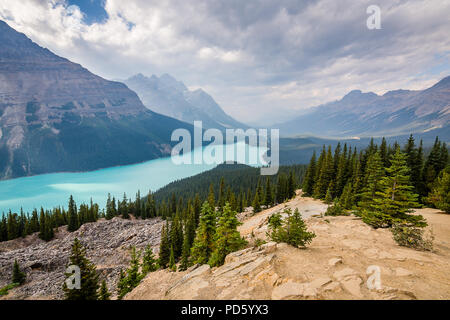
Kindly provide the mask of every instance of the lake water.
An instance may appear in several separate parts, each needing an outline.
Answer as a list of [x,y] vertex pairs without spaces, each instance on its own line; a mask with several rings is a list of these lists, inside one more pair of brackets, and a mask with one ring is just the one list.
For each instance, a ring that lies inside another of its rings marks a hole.
[[[147,161],[139,164],[114,167],[90,172],[46,174],[3,181],[0,181],[0,214],[7,213],[10,209],[14,212],[19,212],[21,207],[26,212],[38,208],[50,209],[59,206],[67,207],[69,196],[73,195],[75,201],[78,205],[82,203],[89,203],[91,198],[103,208],[106,203],[107,194],[110,193],[118,199],[122,199],[124,191],[133,201],[139,189],[144,196],[149,190],[155,191],[169,183],[179,179],[189,177],[214,168],[217,164],[186,164],[176,165],[170,157]],[[235,144],[226,146],[223,159],[227,161],[235,160],[228,151],[232,149],[237,150]],[[246,155],[262,151],[261,149],[246,145]],[[189,155],[193,157],[203,154],[204,148],[193,150]],[[252,161],[248,162],[248,155],[246,163],[253,165]]]

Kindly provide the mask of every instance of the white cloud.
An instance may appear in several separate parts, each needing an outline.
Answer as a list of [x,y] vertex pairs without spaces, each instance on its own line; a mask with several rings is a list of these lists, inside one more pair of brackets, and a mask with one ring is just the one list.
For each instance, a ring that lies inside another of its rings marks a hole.
[[202,87],[211,94],[226,111],[241,121],[263,121],[270,122],[289,118],[299,110],[340,98],[353,88],[380,93],[397,88],[422,89],[450,73],[450,47],[449,28],[450,2],[419,0],[378,0],[382,15],[382,30],[370,30],[366,29],[366,8],[372,1],[335,0],[299,1],[295,0],[273,1],[241,1],[199,0],[194,3],[180,0],[162,1],[134,0],[106,0],[105,9],[109,18],[104,22],[87,25],[79,8],[60,0],[0,0],[0,18],[41,45],[86,67],[95,73],[108,78],[124,78],[136,73],[170,73],[191,87]]

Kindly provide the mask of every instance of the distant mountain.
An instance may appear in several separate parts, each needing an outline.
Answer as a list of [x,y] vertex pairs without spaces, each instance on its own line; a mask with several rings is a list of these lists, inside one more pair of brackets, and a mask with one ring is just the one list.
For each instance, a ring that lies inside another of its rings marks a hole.
[[112,166],[135,163],[163,156],[169,154],[171,149],[171,132],[177,128],[192,128],[188,124],[153,112],[144,107],[136,94],[121,83],[109,81],[93,74],[81,66],[56,55],[34,43],[23,34],[16,31],[0,20],[0,179],[62,171],[83,171]]
[[281,134],[285,135],[308,134],[332,137],[353,136],[388,136],[415,133],[421,133],[441,128],[448,128],[450,123],[450,77],[446,77],[430,88],[420,91],[401,90],[391,91],[381,96],[371,92],[367,93],[356,90],[350,92],[340,100],[322,105],[314,108],[308,113],[287,122],[274,126],[280,128]]
[[226,114],[210,95],[201,89],[190,91],[183,82],[179,81],[166,73],[159,77],[154,75],[147,77],[141,74],[138,74],[123,81],[128,87],[137,93],[146,107],[154,111],[177,119],[191,124],[196,120],[202,120],[204,128],[216,128],[220,129],[229,128],[246,128],[247,126],[237,121],[230,116]]

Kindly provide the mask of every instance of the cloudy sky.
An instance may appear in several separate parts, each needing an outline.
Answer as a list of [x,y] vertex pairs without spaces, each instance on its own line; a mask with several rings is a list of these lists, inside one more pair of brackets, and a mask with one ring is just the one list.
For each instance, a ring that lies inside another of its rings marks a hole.
[[[227,113],[244,122],[270,123],[288,119],[310,107],[340,98],[351,90],[373,91],[379,94],[395,89],[424,89],[450,74],[450,0],[315,0],[248,0],[198,0],[194,1],[176,0],[0,0],[0,18],[41,45],[86,67],[93,72],[109,79],[123,79],[139,72],[147,75],[169,73],[193,89],[201,87],[211,94]],[[381,10],[381,30],[368,30],[366,21],[370,14],[366,12],[368,5],[378,5]]]

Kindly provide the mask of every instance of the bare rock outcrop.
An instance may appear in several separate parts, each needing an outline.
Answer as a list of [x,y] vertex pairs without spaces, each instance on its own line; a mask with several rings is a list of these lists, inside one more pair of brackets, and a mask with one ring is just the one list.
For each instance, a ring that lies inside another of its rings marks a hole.
[[13,290],[4,298],[11,299],[58,299],[63,296],[62,287],[64,279],[64,273],[68,263],[71,249],[74,238],[78,238],[86,248],[88,258],[96,264],[101,279],[105,279],[111,292],[115,293],[115,288],[120,269],[128,267],[130,246],[136,246],[139,250],[149,244],[156,249],[159,245],[161,227],[163,223],[161,219],[140,220],[126,220],[118,218],[110,220],[101,220],[97,222],[84,224],[76,231],[72,233],[67,232],[65,227],[59,228],[56,239],[46,242],[38,239],[36,234],[20,239],[0,243],[0,287],[10,283],[12,266],[16,258],[27,277],[27,281],[24,285]]

